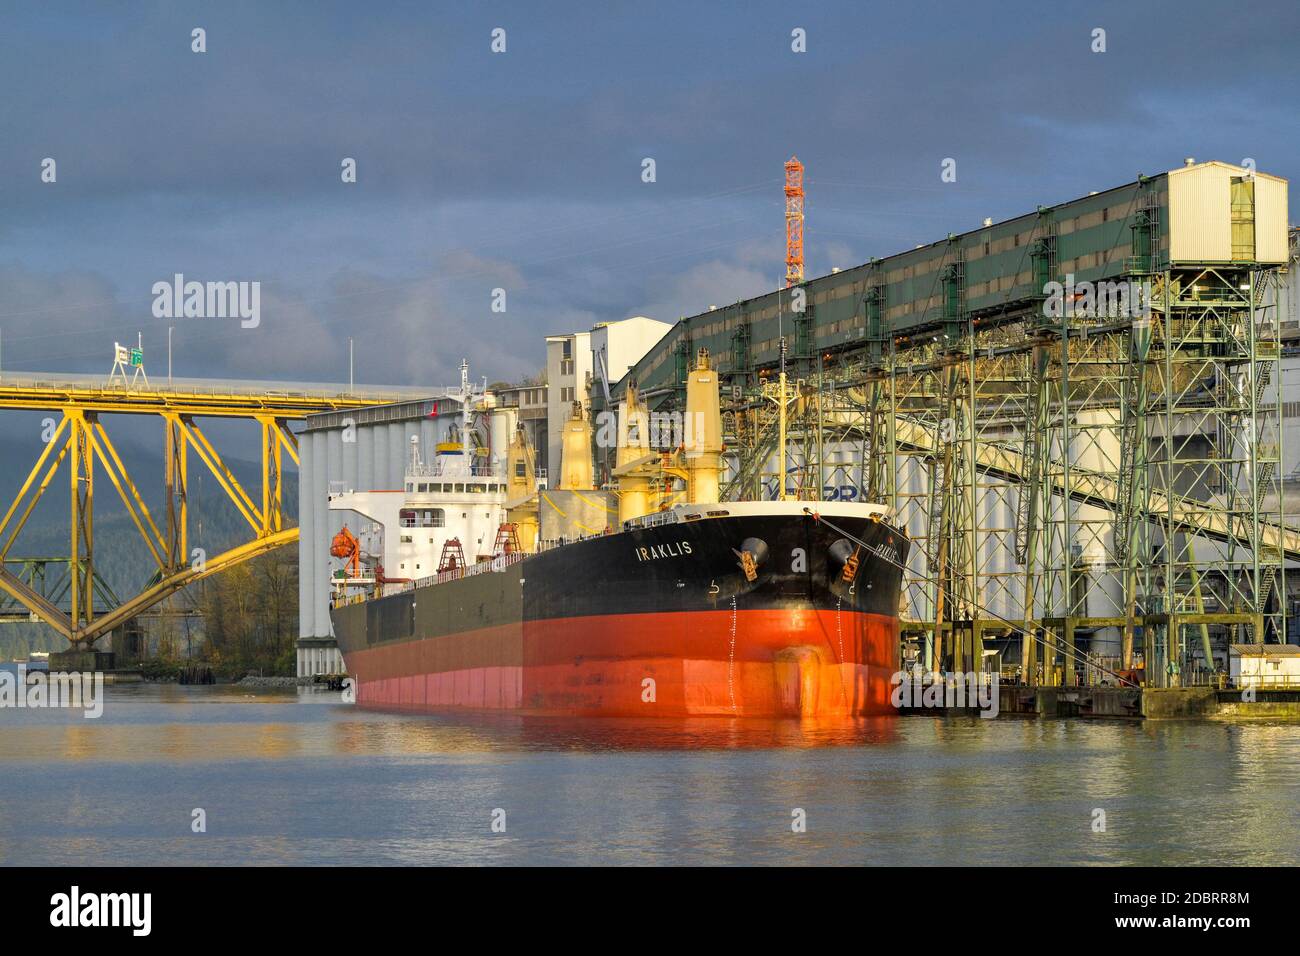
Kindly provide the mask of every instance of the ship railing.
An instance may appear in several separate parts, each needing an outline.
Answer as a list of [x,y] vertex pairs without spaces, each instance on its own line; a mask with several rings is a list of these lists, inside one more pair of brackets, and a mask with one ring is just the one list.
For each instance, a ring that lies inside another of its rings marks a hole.
[[[463,578],[486,573],[501,572],[519,563],[528,555],[522,552],[499,554],[488,560],[478,562],[470,567],[452,569],[410,581],[385,583],[382,588],[384,597],[408,592],[418,588],[445,583]],[[333,599],[334,606],[359,602],[369,599],[364,596],[340,596]]]
[[650,528],[679,522],[679,516],[675,510],[656,512],[630,519],[623,523],[625,529],[638,528]]
[[465,567],[446,570],[417,580],[403,589],[407,589],[445,583],[463,578],[485,573],[500,572],[522,561],[526,555],[521,552],[500,553],[489,560],[481,561]]
[[573,536],[564,536],[552,539],[540,539],[536,551],[541,552],[596,538],[605,537],[614,532],[611,530],[603,532]]
[[[439,459],[432,463],[410,466],[405,469],[405,476],[418,478],[441,477],[445,478],[466,477],[488,477],[505,478],[505,474],[500,468],[494,467],[492,462],[472,461],[467,475],[461,468],[464,463],[459,460],[449,463]],[[449,464],[455,467],[448,468]]]
[[445,461],[440,458],[428,464],[412,465],[405,468],[405,474],[409,477],[433,477],[454,476],[454,470],[448,471]]

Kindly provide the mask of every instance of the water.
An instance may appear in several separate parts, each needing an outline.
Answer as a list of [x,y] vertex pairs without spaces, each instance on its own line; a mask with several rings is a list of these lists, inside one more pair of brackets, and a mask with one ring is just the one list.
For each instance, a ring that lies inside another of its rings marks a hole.
[[[104,717],[87,721],[78,712],[0,709],[0,864],[649,864],[1155,864],[1294,865],[1300,861],[1300,724],[1166,722],[1141,724],[1053,720],[915,717],[818,726],[789,721],[583,721],[505,716],[408,716],[361,711],[329,693],[163,685],[109,686]],[[191,832],[192,809],[206,810],[207,833]],[[793,809],[806,811],[807,832],[791,832]],[[506,833],[490,831],[495,808],[505,809]],[[1106,832],[1093,832],[1095,808],[1105,810]]]

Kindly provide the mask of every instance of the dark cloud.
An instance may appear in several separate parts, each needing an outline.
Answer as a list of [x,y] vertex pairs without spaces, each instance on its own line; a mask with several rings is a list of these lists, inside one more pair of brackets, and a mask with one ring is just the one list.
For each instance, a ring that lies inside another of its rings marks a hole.
[[[36,6],[9,13],[0,40],[0,198],[0,318],[6,367],[97,371],[113,340],[141,332],[156,354],[168,325],[149,316],[150,284],[178,272],[201,279],[263,282],[263,327],[171,322],[186,374],[338,380],[346,375],[348,338],[359,344],[358,378],[417,385],[449,382],[462,356],[493,379],[531,373],[542,363],[541,335],[640,313],[667,320],[766,291],[783,275],[781,163],[794,152],[808,165],[808,273],[818,274],[1021,212],[1178,165],[1183,157],[1255,159],[1261,169],[1291,178],[1297,164],[1292,47],[1300,20],[1295,4],[1255,4],[1238,16],[1204,0],[1136,5],[950,4],[612,4],[598,15],[576,6],[525,4],[160,4]],[[51,155],[60,163],[57,185],[39,183],[39,161]],[[489,31],[507,28],[508,53],[490,54]],[[342,157],[358,160],[359,183],[340,183]],[[790,53],[790,29],[807,29],[808,54]],[[938,182],[942,158],[958,159],[958,182]],[[206,28],[208,53],[190,53],[190,29]],[[507,289],[507,313],[489,311],[492,288]],[[1089,52],[1093,28],[1107,30],[1107,53]],[[656,159],[657,183],[641,182],[641,160]]]

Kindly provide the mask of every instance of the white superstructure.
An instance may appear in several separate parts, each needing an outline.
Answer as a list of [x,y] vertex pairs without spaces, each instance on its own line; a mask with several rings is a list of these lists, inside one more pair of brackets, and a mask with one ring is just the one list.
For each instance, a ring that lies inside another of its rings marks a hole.
[[493,555],[499,530],[506,522],[507,483],[501,454],[492,454],[492,437],[475,427],[473,409],[482,396],[468,380],[468,366],[462,362],[460,391],[449,391],[447,397],[460,402],[461,419],[437,445],[431,461],[424,460],[419,436],[411,434],[403,487],[390,490],[331,489],[328,498],[330,511],[350,511],[369,521],[351,529],[360,542],[368,574],[381,569],[383,581],[414,581],[434,575],[444,563],[470,566]]

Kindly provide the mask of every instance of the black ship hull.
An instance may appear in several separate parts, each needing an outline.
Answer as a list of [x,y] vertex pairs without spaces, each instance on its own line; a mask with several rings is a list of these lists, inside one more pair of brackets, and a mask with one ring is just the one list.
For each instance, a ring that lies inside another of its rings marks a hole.
[[[330,614],[349,671],[357,677],[359,704],[418,710],[469,707],[548,713],[630,715],[855,715],[889,713],[889,680],[898,667],[898,602],[908,541],[898,530],[864,510],[837,508],[832,522],[860,543],[812,516],[788,507],[780,513],[730,513],[725,504],[699,516],[581,540],[519,559],[510,554],[449,580],[423,583],[396,594],[335,607]],[[743,552],[755,559],[747,575]]]

